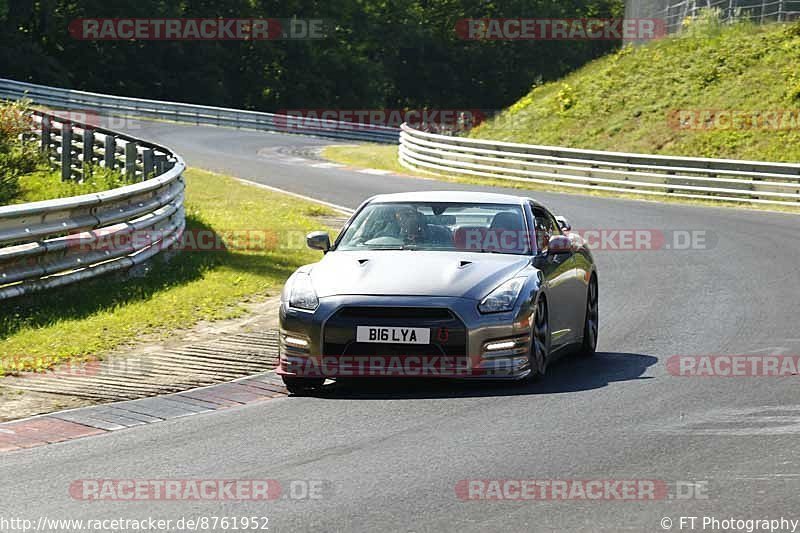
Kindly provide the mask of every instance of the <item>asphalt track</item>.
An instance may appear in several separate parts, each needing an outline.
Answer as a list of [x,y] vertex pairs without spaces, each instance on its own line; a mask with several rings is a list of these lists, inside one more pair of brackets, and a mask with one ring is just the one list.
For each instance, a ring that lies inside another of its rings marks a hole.
[[[678,531],[680,516],[753,519],[800,518],[797,495],[800,490],[800,397],[797,376],[749,378],[674,377],[665,362],[672,355],[737,354],[800,354],[798,217],[786,214],[675,205],[535,192],[533,196],[572,220],[574,228],[706,231],[706,250],[597,251],[601,290],[600,354],[593,360],[567,359],[551,368],[546,380],[533,385],[404,382],[355,387],[334,386],[318,398],[288,398],[0,456],[0,518],[185,518],[205,516],[269,516],[269,531],[662,531],[661,518],[669,517]],[[330,142],[306,137],[144,122],[131,133],[169,145],[185,156],[189,165],[218,171],[352,208],[373,193],[449,189],[500,190],[401,177],[369,175],[344,169],[318,168],[294,159]],[[325,480],[327,488],[324,499],[226,502],[166,501],[85,502],[71,498],[67,489],[75,479],[232,479]],[[454,489],[461,479],[645,479],[677,484],[699,483],[705,498],[646,501],[460,501]]]

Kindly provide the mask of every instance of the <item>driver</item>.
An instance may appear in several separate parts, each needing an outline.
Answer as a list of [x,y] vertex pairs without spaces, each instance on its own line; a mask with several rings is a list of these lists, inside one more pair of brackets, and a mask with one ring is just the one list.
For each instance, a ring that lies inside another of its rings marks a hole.
[[451,246],[453,243],[452,233],[445,227],[434,224],[429,224],[426,217],[415,208],[408,206],[402,206],[394,213],[399,226],[399,236],[407,244],[420,244],[444,246]]
[[397,205],[387,209],[382,209],[370,223],[363,233],[360,241],[365,242],[384,237],[396,239],[407,245],[451,244],[452,238],[450,232],[445,228],[428,224],[424,215],[412,206],[408,205]]
[[420,242],[427,241],[426,236],[427,223],[425,221],[424,216],[415,209],[409,206],[401,206],[396,210],[394,215],[398,228],[398,237],[403,240],[405,244],[416,244]]

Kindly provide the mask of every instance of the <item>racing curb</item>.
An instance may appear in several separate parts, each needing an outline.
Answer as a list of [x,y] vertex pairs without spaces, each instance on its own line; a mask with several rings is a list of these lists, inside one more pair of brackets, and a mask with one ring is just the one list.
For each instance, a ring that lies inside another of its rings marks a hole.
[[167,420],[217,411],[239,406],[252,404],[289,396],[279,377],[272,371],[245,377],[233,381],[166,395],[92,406],[40,415],[25,419],[0,424],[0,453],[17,451],[116,431]]

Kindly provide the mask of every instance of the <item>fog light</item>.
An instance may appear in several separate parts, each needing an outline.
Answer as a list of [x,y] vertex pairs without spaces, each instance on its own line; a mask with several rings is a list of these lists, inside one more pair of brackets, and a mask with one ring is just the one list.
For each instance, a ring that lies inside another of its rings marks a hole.
[[283,340],[285,345],[297,348],[305,349],[308,348],[309,344],[308,340],[290,336],[284,336]]
[[508,350],[512,349],[517,345],[517,341],[509,340],[511,341],[506,341],[490,343],[485,346],[485,351]]
[[530,335],[523,335],[515,337],[502,339],[497,339],[486,342],[483,346],[482,356],[486,358],[494,358],[507,357],[527,353],[530,343]]

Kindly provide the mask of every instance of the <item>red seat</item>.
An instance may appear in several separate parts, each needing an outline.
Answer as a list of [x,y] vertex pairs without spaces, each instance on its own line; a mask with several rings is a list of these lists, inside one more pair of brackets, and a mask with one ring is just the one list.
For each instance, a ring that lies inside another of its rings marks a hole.
[[480,251],[484,248],[484,244],[486,241],[486,236],[489,230],[489,228],[477,226],[462,226],[457,229],[454,235],[454,241],[457,249],[467,251]]

